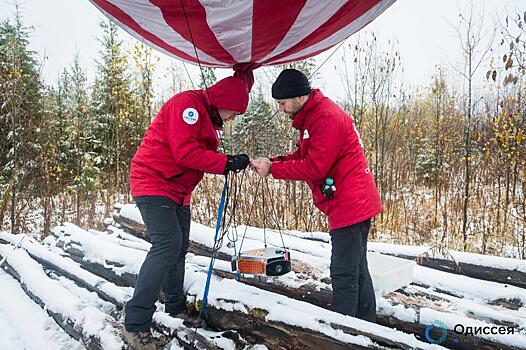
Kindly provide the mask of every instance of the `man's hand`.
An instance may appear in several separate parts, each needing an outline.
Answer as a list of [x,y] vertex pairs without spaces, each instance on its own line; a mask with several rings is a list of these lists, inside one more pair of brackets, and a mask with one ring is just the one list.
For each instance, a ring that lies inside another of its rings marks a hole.
[[265,177],[269,175],[270,173],[271,163],[270,159],[262,157],[256,159],[251,161],[251,165],[256,171],[260,176]]
[[242,170],[246,169],[250,163],[250,160],[247,154],[238,154],[236,155],[227,155],[227,162],[225,168],[224,174],[228,174],[228,172],[232,171],[238,173]]

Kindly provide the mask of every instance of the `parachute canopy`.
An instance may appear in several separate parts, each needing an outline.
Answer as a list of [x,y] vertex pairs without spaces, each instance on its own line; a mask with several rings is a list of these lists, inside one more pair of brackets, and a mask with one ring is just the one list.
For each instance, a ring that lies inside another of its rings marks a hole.
[[89,0],[108,17],[133,36],[159,50],[190,63],[211,67],[233,68],[237,71],[251,70],[260,66],[282,64],[308,58],[327,50],[361,29],[393,4],[396,0],[211,0]]

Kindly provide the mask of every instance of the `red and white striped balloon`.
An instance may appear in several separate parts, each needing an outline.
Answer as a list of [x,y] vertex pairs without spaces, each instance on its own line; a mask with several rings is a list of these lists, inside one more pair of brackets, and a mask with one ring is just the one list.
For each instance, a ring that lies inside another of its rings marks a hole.
[[332,47],[361,29],[393,4],[395,0],[203,0],[89,0],[94,4],[107,16],[136,38],[161,51],[190,63],[198,63],[207,67],[231,67],[237,70],[251,69],[264,65],[275,65],[304,59],[318,54]]

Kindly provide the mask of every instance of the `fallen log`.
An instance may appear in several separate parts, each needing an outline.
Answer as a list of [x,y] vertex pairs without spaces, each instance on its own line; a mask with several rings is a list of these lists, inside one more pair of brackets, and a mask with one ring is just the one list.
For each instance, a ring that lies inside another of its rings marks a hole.
[[[29,255],[43,267],[46,273],[55,276],[61,276],[73,281],[80,287],[96,293],[100,298],[113,304],[117,311],[110,314],[118,323],[114,324],[117,328],[121,329],[123,313],[118,311],[123,309],[125,303],[131,296],[132,288],[124,288],[113,285],[109,282],[82,269],[67,258],[48,251],[45,247],[37,243],[26,240],[20,249],[27,251]],[[155,328],[163,334],[171,338],[186,349],[195,349],[189,339],[194,339],[199,349],[214,350],[218,349],[211,339],[199,334],[195,334],[192,330],[180,322],[174,326],[172,322],[162,323],[168,316],[155,313]],[[71,336],[78,340],[83,334],[82,330],[78,331],[70,321],[68,316],[47,309],[49,315],[53,317]],[[18,237],[0,231],[0,241],[18,241]],[[99,349],[100,346],[96,339],[82,340],[91,349]],[[42,307],[47,308],[43,302],[35,296],[31,298]],[[9,266],[12,273],[16,275],[16,271]],[[98,271],[104,270],[104,267],[99,267]],[[32,292],[25,288],[26,293]],[[158,345],[164,343],[161,339]],[[217,334],[214,338],[220,338]]]
[[[120,311],[126,300],[130,298],[133,292],[132,288],[120,288],[104,279],[81,268],[71,260],[51,252],[41,245],[30,240],[26,240],[21,246],[29,255],[34,260],[46,269],[50,270],[73,281],[80,287],[97,294],[103,300],[110,302],[116,306],[117,311]],[[16,244],[20,238],[5,232],[0,232],[0,240],[12,244]]]
[[[280,285],[279,280],[275,280],[271,283],[259,282],[258,279],[247,279],[241,278],[241,282],[266,290],[281,294],[298,300],[302,300],[324,308],[330,308],[330,300],[331,292],[330,288],[322,288],[318,285],[303,284],[300,288],[292,288],[286,285]],[[419,339],[425,340],[424,334],[428,324],[420,324],[418,319],[413,322],[408,322],[403,320],[397,319],[390,314],[389,310],[380,310],[378,317],[378,323],[387,326],[402,330],[402,331],[415,334]],[[451,338],[446,340],[444,345],[454,349],[469,349],[475,339],[481,348],[488,349],[507,347],[507,345],[487,339],[462,335],[455,335],[455,339]],[[386,296],[386,302],[392,306],[403,304],[407,309],[412,309],[414,314],[419,314],[420,310],[423,306],[416,303],[411,303],[411,298],[418,295],[408,296],[403,302],[395,299],[403,299],[399,296],[404,294],[404,288],[402,288],[399,294],[394,294],[390,296]],[[447,300],[428,293],[426,297],[425,307],[440,309],[439,304],[447,302]],[[134,233],[140,238],[144,229],[144,225],[135,223],[133,226]],[[227,278],[236,278],[235,274],[230,273],[226,271],[218,271],[216,268],[215,274]],[[478,316],[475,311],[471,316],[472,319],[488,320],[483,316]],[[210,255],[211,250],[203,245],[206,255]],[[493,319],[489,319],[493,324],[500,325],[499,320]],[[114,219],[121,224],[120,217],[116,216]],[[124,224],[131,226],[129,221]],[[442,296],[447,296],[447,293]]]
[[[119,228],[126,232],[134,237],[142,239],[150,243],[150,240],[146,233],[145,227],[143,223],[139,223],[124,216],[119,215],[117,211],[113,215],[113,220],[117,223]],[[213,253],[212,249],[204,245],[191,240],[190,239],[189,246],[189,252],[198,255],[208,256],[211,257]],[[233,257],[230,255],[222,252],[216,251],[216,258],[223,260],[229,260]]]
[[[11,251],[12,245],[0,244],[0,256],[9,256],[3,266],[4,270],[19,282],[22,288],[29,297],[46,311],[65,332],[75,339],[83,343],[87,349],[94,350],[124,349],[125,345],[122,339],[119,325],[111,318],[95,308],[85,305],[78,298],[54,281],[48,278],[38,263],[32,259],[24,250]],[[60,304],[49,297],[51,291],[56,295],[60,295]],[[48,292],[44,294],[39,294],[43,290]]]
[[[230,295],[227,297],[220,300],[219,304],[224,305],[227,303],[231,305],[232,303],[241,304],[240,308],[248,311],[244,312],[243,311],[244,323],[242,323],[242,329],[234,329],[246,339],[258,339],[260,332],[263,332],[260,330],[255,330],[247,329],[246,325],[251,323],[245,323],[255,316],[250,313],[254,311],[254,308],[241,303],[240,301],[237,301],[235,296]],[[353,337],[360,336],[364,336],[368,338],[368,341],[373,343],[377,345],[377,342],[381,342],[383,344],[390,344],[390,341],[399,345],[393,346],[395,345],[389,346],[402,349],[406,348],[403,342],[401,346],[398,341],[393,341],[388,338],[381,340],[386,330],[382,328],[382,331],[374,332],[373,333],[364,330],[353,328],[351,324],[344,324],[340,326],[348,327],[347,334]],[[319,335],[316,333],[318,328],[309,329],[296,332],[292,335],[287,335],[288,338],[292,336],[297,337],[308,338],[305,334],[305,332],[315,334],[311,336],[317,339],[323,339],[316,342],[313,339],[313,343],[317,344],[322,341],[325,342],[325,346],[322,348],[337,348],[338,339],[334,340],[334,337],[328,337],[328,339],[326,335]],[[192,280],[197,278],[204,279],[206,275],[206,267],[195,265],[191,263],[187,263],[187,278],[185,281],[185,288],[187,288],[186,283],[192,283],[187,280]],[[98,264],[100,269],[105,269],[109,274],[114,273],[115,264],[107,264],[109,257],[104,260],[105,267],[95,261],[101,259],[94,259],[88,255],[84,255],[83,259],[84,259],[86,263],[93,264]],[[125,249],[121,249],[120,251],[124,254],[127,259],[138,260],[142,261],[143,257],[139,256],[145,252],[128,248],[127,248]],[[89,240],[85,239],[81,239],[76,235],[71,235],[67,238],[72,242],[77,242],[78,244],[89,241],[92,245],[96,243],[93,241],[98,239],[97,236],[91,236]],[[272,323],[272,320],[266,319],[264,325],[277,334],[280,334],[278,330],[284,326],[279,324],[279,321],[275,324]],[[100,244],[106,245],[101,250],[105,252],[113,252],[118,251],[117,247],[110,247],[113,243],[106,241],[102,242],[101,240]],[[221,315],[223,311],[224,312],[230,313],[234,311],[228,307],[219,307],[218,309],[216,304],[210,306],[212,307],[216,307],[219,311]],[[302,340],[296,339],[286,338],[285,343],[290,344],[300,344]],[[233,330],[229,325],[214,325],[220,330]],[[243,287],[243,285],[238,284],[234,287],[231,287],[232,290],[243,288],[251,288],[247,286]],[[273,340],[267,340],[269,348],[275,348],[276,344],[270,342]],[[272,294],[272,298],[284,298],[280,296],[272,293],[267,293],[267,297]],[[265,338],[272,338],[272,333],[262,333],[260,334],[264,334]],[[225,289],[225,288],[215,286],[216,281],[213,281],[214,286],[214,290]],[[351,346],[357,346],[358,349],[360,345],[351,345],[347,344],[347,349]],[[83,251],[82,245],[78,245],[79,251]],[[84,231],[83,235],[87,236],[91,234],[85,231]],[[200,295],[202,288],[200,292],[195,294],[189,293],[189,295]],[[282,292],[285,292],[287,288],[286,288],[284,284]],[[377,338],[376,334],[382,334],[382,337]],[[365,321],[354,320],[353,318],[353,322],[363,322]],[[354,329],[355,334],[351,334],[351,329]],[[268,283],[267,286],[271,286],[274,288],[273,284]],[[322,322],[324,327],[329,323],[325,322],[325,323]],[[259,293],[265,292],[258,289],[257,291]],[[335,329],[331,326],[332,331],[330,332],[335,332]],[[259,308],[264,310],[264,304]],[[130,261],[130,264],[133,265],[136,263]],[[235,311],[240,311],[236,306]],[[321,327],[321,325],[317,323],[317,327]],[[257,292],[253,291],[252,290],[252,295]],[[312,295],[316,295],[316,293],[309,293]],[[226,316],[221,316],[219,319],[221,319]],[[259,324],[255,321],[253,321],[254,324]],[[62,232],[63,236],[67,232]],[[344,316],[338,315],[336,317],[342,317]],[[339,323],[335,320],[335,325]],[[195,297],[197,301],[200,298]],[[334,313],[330,312],[328,313],[332,315]],[[120,260],[121,264],[124,260]],[[333,347],[332,342],[335,342]],[[290,325],[286,327],[293,326],[294,325]],[[229,265],[226,261],[225,264]],[[309,308],[314,306],[310,305]],[[408,336],[406,333],[404,336]],[[287,347],[292,349],[293,347]],[[59,239],[57,242],[61,241]],[[212,298],[212,295],[209,297]],[[65,247],[66,245],[62,245]],[[309,317],[313,317],[312,315]],[[268,326],[271,325],[272,327]],[[79,234],[81,233],[77,232]]]

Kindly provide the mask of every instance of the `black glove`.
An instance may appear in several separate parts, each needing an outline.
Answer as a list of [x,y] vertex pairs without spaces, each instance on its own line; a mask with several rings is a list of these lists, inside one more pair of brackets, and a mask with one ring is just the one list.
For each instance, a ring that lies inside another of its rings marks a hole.
[[227,162],[225,168],[224,174],[228,174],[229,171],[233,171],[237,173],[238,173],[242,170],[246,169],[250,163],[250,160],[247,154],[238,154],[236,155],[227,155]]

